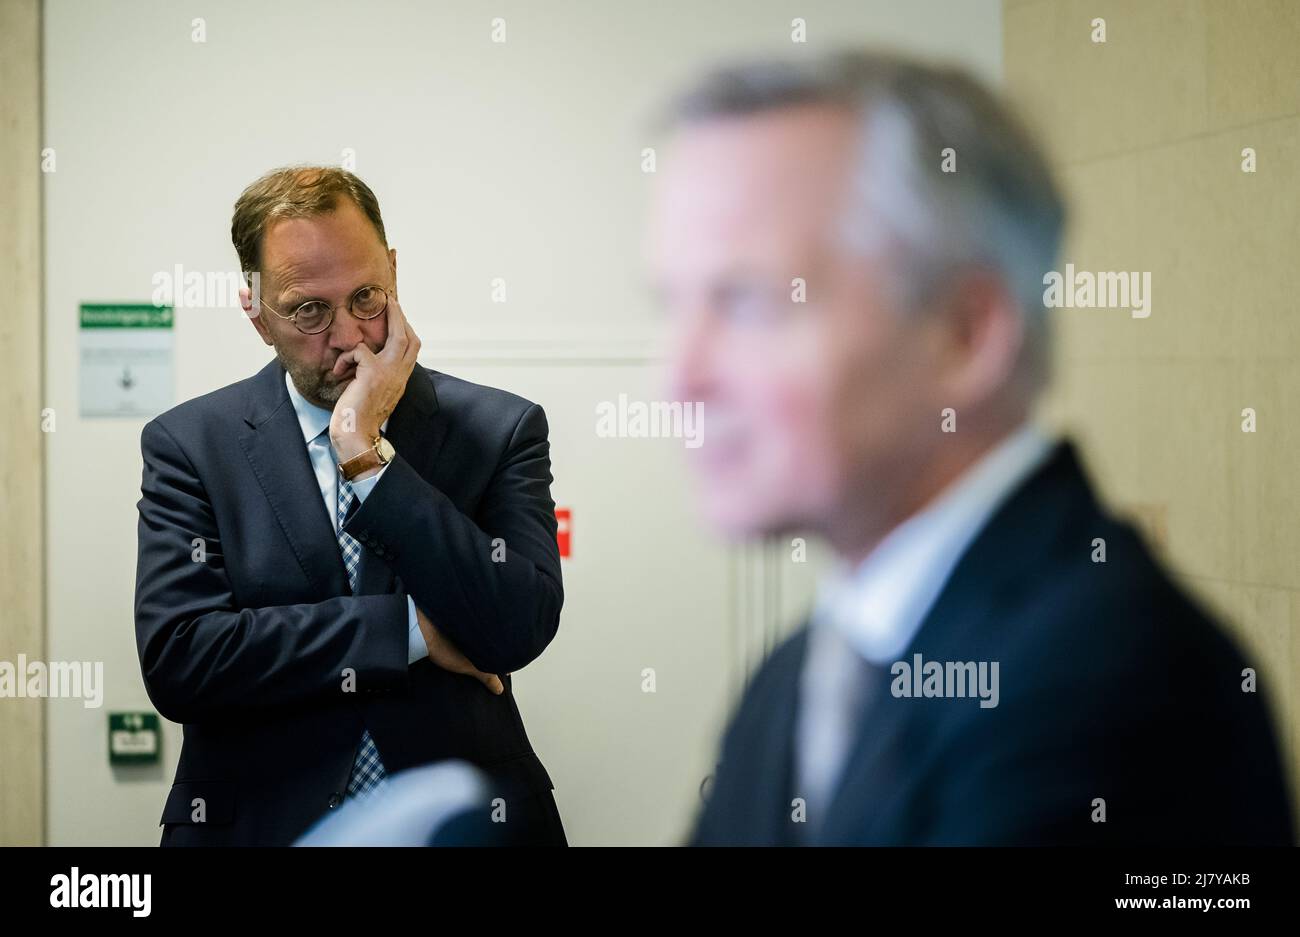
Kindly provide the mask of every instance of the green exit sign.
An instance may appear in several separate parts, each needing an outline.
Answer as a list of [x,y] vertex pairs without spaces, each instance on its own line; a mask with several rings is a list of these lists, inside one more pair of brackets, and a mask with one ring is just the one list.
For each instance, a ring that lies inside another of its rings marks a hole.
[[109,714],[109,752],[111,765],[158,763],[160,755],[160,729],[159,718],[156,713],[125,712]]

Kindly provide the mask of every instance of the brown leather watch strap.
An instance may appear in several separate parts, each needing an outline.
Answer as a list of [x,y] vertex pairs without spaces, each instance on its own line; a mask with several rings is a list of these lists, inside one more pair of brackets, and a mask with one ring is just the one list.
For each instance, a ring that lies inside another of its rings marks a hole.
[[338,464],[338,469],[343,478],[350,481],[358,475],[371,468],[378,467],[384,464],[373,445],[356,456],[344,462]]
[[361,473],[370,469],[386,465],[391,459],[393,452],[391,444],[380,434],[373,439],[371,447],[354,457],[338,465],[338,469],[343,478],[350,481]]

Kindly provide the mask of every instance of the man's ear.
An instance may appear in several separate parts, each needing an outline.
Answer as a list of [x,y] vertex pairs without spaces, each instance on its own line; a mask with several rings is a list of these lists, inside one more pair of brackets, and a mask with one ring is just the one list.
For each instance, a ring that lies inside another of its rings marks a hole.
[[260,302],[255,309],[252,291],[248,286],[240,287],[239,294],[241,307],[266,345],[273,345],[268,323],[261,314]]
[[396,294],[397,288],[397,252],[395,248],[390,248],[388,253],[391,273],[394,286],[394,291]]
[[1013,380],[1025,340],[1025,325],[1017,302],[1002,277],[990,271],[975,270],[960,276],[947,294],[942,319],[941,337],[944,380],[951,399],[967,406],[978,405],[997,394]]

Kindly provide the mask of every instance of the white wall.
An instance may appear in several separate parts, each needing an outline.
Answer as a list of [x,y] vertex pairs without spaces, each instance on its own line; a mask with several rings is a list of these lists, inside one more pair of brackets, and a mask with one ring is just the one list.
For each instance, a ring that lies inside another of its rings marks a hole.
[[[106,762],[106,712],[149,707],[135,656],[132,615],[141,420],[78,419],[76,310],[82,301],[149,301],[155,272],[235,270],[228,234],[232,202],[252,178],[285,162],[339,162],[346,147],[381,200],[407,314],[423,338],[426,365],[514,390],[543,404],[551,420],[557,503],[573,508],[575,555],[565,566],[567,601],[559,636],[544,658],[518,676],[517,693],[533,741],[552,774],[571,839],[578,843],[675,843],[688,827],[700,781],[711,769],[717,732],[749,665],[805,601],[812,571],[782,568],[781,551],[725,551],[698,529],[683,484],[679,441],[599,440],[593,434],[597,401],[658,395],[654,322],[639,286],[640,223],[648,180],[638,167],[652,105],[720,52],[798,51],[787,40],[791,16],[807,17],[811,47],[873,40],[960,59],[994,81],[1000,76],[1001,22],[998,0],[906,2],[436,2],[112,2],[47,1],[45,18],[46,144],[57,152],[57,171],[45,176],[47,402],[59,416],[47,450],[49,656],[105,662],[106,704],[98,711],[69,700],[49,703],[49,842],[151,844],[180,743],[179,727],[169,726],[162,769],[113,773]],[[270,356],[234,307],[177,311],[175,396],[178,401],[245,377]],[[490,302],[491,278],[506,277],[509,302]],[[493,16],[507,19],[507,43],[488,41]],[[656,668],[658,693],[641,693],[641,670]],[[193,16],[206,17],[207,42],[191,42]],[[784,584],[784,590],[755,584],[755,570]]]

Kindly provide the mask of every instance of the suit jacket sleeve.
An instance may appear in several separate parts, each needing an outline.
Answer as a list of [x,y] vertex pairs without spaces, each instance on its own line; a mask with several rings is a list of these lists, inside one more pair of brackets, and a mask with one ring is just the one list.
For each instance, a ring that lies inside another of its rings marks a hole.
[[551,478],[547,421],[543,409],[534,403],[523,412],[472,517],[462,513],[442,491],[427,482],[399,453],[344,529],[365,545],[379,548],[419,607],[431,621],[480,671],[501,674],[518,670],[538,657],[557,631],[563,598],[554,508],[549,489]]
[[[156,419],[144,427],[141,442],[144,463],[138,527],[138,556],[135,608],[137,646],[147,692],[160,714],[176,722],[196,722],[248,710],[334,697],[344,692],[386,692],[406,687],[408,663],[406,598],[399,594],[334,597],[321,602],[257,608],[238,608],[225,568],[220,535],[209,498],[196,470],[172,435]],[[351,688],[345,681],[349,668],[356,678]]]

